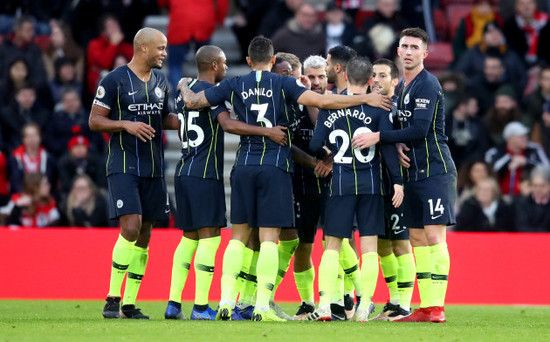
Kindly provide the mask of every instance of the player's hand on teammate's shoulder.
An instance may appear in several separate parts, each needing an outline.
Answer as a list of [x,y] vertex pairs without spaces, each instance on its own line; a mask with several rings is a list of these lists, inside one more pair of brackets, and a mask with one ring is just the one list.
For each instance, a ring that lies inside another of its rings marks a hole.
[[319,177],[327,177],[332,172],[332,168],[333,164],[332,156],[329,155],[323,159],[318,161],[314,169],[314,173]]
[[287,127],[281,126],[274,126],[276,127],[269,128],[269,130],[268,137],[273,141],[282,146],[286,146],[288,142],[287,137],[287,132],[286,134]]
[[410,151],[410,147],[409,149],[406,144],[402,143],[397,143],[396,146],[398,157],[398,158],[400,165],[406,168],[410,168],[410,159],[406,154],[406,152]]
[[360,134],[352,138],[352,146],[355,148],[359,147],[360,149],[364,149],[372,146],[376,144],[380,141],[380,133],[379,132],[375,132],[371,133],[366,133]]
[[392,100],[388,97],[381,94],[375,91],[365,95],[365,103],[373,107],[378,107],[388,111],[392,110],[393,104]]
[[404,193],[403,186],[398,184],[394,184],[393,187],[394,190],[394,194],[392,198],[392,205],[396,208],[400,207],[404,198]]
[[178,83],[177,87],[177,91],[179,92],[181,91],[183,86],[187,86],[192,80],[192,78],[186,77],[183,78],[182,77]]
[[124,129],[129,133],[138,137],[141,141],[146,142],[153,139],[155,135],[155,131],[153,127],[147,124],[141,122],[126,121],[124,124]]
[[303,86],[309,90],[311,90],[311,82],[307,76],[303,75],[301,75],[299,80],[302,84]]

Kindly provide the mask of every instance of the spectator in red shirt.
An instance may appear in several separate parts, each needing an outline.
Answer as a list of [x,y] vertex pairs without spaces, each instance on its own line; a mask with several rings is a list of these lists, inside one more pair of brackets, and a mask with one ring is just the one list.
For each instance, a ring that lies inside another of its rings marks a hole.
[[519,55],[524,58],[528,65],[534,65],[537,61],[537,51],[539,36],[540,33],[548,21],[548,14],[541,11],[537,10],[537,5],[535,0],[516,0],[516,14],[505,22],[504,31],[509,47]]
[[12,193],[22,191],[24,178],[27,173],[41,173],[47,175],[51,185],[56,183],[56,163],[41,145],[41,134],[38,125],[34,123],[29,123],[24,126],[22,130],[22,138],[23,144],[13,151],[9,161],[9,176]]
[[111,70],[117,55],[125,55],[129,61],[133,56],[133,49],[132,45],[124,41],[124,35],[121,30],[118,20],[112,15],[108,14],[101,18],[101,32],[100,36],[89,43],[87,53],[87,89],[90,94],[94,93],[98,83],[100,73],[104,70]]
[[177,84],[182,76],[182,67],[192,42],[195,44],[195,49],[210,43],[210,39],[215,30],[217,25],[222,25],[229,6],[228,0],[212,0],[208,1],[186,0],[158,0],[159,7],[160,6],[169,8],[169,21],[167,33],[168,45],[168,56],[169,78],[173,90],[175,91]]
[[23,191],[12,196],[10,202],[5,206],[0,209],[0,214],[7,216],[6,224],[27,227],[44,227],[56,225],[59,221],[60,215],[56,205],[56,202],[50,193],[50,184],[46,176],[40,173],[30,173],[25,176],[23,187]]

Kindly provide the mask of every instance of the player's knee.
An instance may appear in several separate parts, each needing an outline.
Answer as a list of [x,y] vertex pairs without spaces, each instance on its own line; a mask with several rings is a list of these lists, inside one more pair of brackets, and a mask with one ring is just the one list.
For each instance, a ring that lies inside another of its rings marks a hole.
[[220,235],[220,228],[214,227],[206,227],[204,228],[200,228],[197,232],[197,239],[206,239],[216,237]]
[[299,238],[298,235],[298,231],[295,229],[281,229],[280,236],[279,234],[279,239],[285,241],[294,240]]
[[409,240],[394,240],[392,243],[393,249],[393,253],[397,256],[399,256],[412,253],[412,248],[410,243]]
[[325,238],[326,246],[325,245],[325,250],[335,250],[339,252],[341,249],[343,239],[338,237],[331,236],[327,236],[326,234]]
[[196,231],[184,231],[183,236],[188,239],[194,240],[198,240],[199,238],[199,233]]
[[384,239],[378,239],[378,254],[382,257],[388,256],[389,255],[393,253],[392,246],[392,241]]

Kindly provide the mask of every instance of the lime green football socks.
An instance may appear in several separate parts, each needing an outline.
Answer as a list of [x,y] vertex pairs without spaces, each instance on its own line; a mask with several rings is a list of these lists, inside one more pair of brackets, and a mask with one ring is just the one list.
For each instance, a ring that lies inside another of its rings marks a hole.
[[148,248],[143,248],[134,246],[134,251],[132,255],[128,269],[128,272],[124,294],[123,304],[126,305],[135,304],[135,303],[142,279],[145,273],[146,268],[148,259]]
[[350,244],[349,239],[343,239],[342,245],[340,253],[340,257],[339,261],[345,273],[344,280],[345,294],[353,294],[354,289],[356,295],[361,297],[361,272],[359,266],[359,262],[356,254]]
[[420,307],[424,308],[432,306],[432,261],[431,256],[430,247],[426,246],[421,246],[419,247],[413,247],[414,251],[414,255],[416,260],[416,271],[419,293],[421,301]]
[[400,298],[398,288],[398,261],[394,253],[386,256],[380,257],[380,266],[382,270],[382,274],[385,280],[387,286],[389,290],[390,298],[390,303],[396,305],[400,303]]
[[272,293],[274,289],[278,268],[278,247],[276,243],[269,241],[263,241],[260,246],[260,250],[258,258],[256,271],[257,273],[257,289],[256,308],[264,311],[268,309]]
[[215,265],[216,254],[221,241],[221,236],[216,237],[208,238],[199,240],[194,263],[196,281],[195,284],[195,298],[194,305],[208,305],[209,293],[212,281]]
[[363,253],[362,258],[361,272],[362,288],[363,298],[360,304],[360,307],[367,310],[373,297],[378,277],[378,254],[374,252]]
[[135,243],[135,241],[131,242],[126,240],[120,233],[118,238],[113,249],[112,256],[112,266],[111,271],[110,286],[108,296],[117,297],[121,297],[121,289],[124,278],[128,269],[131,257],[132,256]]
[[399,294],[399,304],[404,310],[410,311],[410,307],[414,286],[415,274],[416,272],[414,260],[412,253],[408,253],[397,257],[398,266],[397,275],[397,286]]
[[257,290],[257,268],[259,253],[259,251],[253,251],[249,269],[248,275],[241,293],[239,301],[242,303],[253,305],[255,302],[255,298]]
[[445,243],[440,243],[429,247],[432,261],[432,306],[444,306],[450,266],[450,259],[447,244]]
[[319,268],[319,274],[318,279],[320,299],[319,304],[319,308],[329,308],[332,300],[335,289],[339,266],[339,252],[335,250],[325,250],[323,254]]
[[300,296],[302,302],[310,304],[314,303],[314,287],[315,271],[314,267],[309,269],[301,272],[294,272],[294,276],[297,290]]
[[279,266],[275,284],[271,300],[273,300],[276,291],[279,285],[282,281],[289,267],[292,258],[299,243],[299,239],[295,239],[293,240],[286,240],[288,241],[279,240],[278,247],[278,260]]
[[179,303],[181,302],[181,298],[182,292],[185,286],[189,271],[193,256],[197,248],[198,244],[198,240],[193,240],[183,236],[174,253],[172,269],[171,282],[169,300]]
[[221,282],[221,298],[220,305],[229,304],[233,307],[235,303],[236,297],[234,289],[237,279],[242,267],[244,250],[246,247],[240,240],[230,240],[223,257],[223,266]]

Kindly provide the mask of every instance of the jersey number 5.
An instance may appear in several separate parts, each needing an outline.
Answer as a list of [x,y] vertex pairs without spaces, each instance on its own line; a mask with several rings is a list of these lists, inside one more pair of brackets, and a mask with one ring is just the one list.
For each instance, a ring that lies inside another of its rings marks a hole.
[[[204,133],[201,127],[193,123],[193,119],[199,117],[199,111],[188,111],[187,122],[186,124],[185,119],[182,113],[178,113],[178,119],[180,123],[180,134],[182,142],[182,148],[195,147],[199,146],[204,140]],[[193,140],[188,140],[187,131],[192,131],[196,132],[197,137]],[[187,123],[187,128],[185,127]]]
[[[333,159],[335,163],[346,164],[351,164],[353,157],[344,157],[345,152],[347,151],[350,144],[350,139],[348,134],[342,129],[338,129],[331,132],[329,136],[329,140],[331,144],[336,144],[336,138],[339,137],[342,139],[342,143],[337,153]],[[359,162],[364,163],[368,163],[374,158],[375,154],[375,146],[372,146],[367,149],[369,154],[363,155],[359,148],[355,148],[353,153],[355,157]],[[367,127],[361,127],[356,129],[352,137],[354,137],[360,134],[369,133],[373,132]]]

